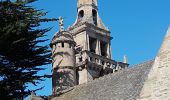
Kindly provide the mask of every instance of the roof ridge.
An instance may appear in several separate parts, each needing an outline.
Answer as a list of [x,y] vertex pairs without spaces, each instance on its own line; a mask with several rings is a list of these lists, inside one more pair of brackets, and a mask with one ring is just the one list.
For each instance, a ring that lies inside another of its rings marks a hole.
[[136,66],[139,66],[153,62],[154,62],[155,59],[150,60],[146,61],[136,64],[135,64],[129,67],[132,68]]

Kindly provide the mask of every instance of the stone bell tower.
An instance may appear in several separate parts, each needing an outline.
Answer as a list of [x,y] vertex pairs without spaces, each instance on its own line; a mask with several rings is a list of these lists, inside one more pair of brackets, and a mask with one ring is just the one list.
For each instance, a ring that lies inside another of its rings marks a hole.
[[111,59],[111,41],[112,37],[110,36],[110,32],[108,28],[106,27],[105,26],[99,16],[97,4],[97,0],[77,0],[77,18],[75,22],[72,26],[68,28],[68,30],[73,36],[75,43],[76,41],[76,46],[75,48],[76,52],[75,57],[76,55],[76,65],[77,71],[76,69],[77,77],[77,83],[80,84],[87,83],[87,82],[100,77],[106,74],[111,73],[112,73],[114,68],[116,68],[116,66],[119,65],[117,68],[123,68],[128,66],[128,64],[117,62]]
[[80,22],[87,22],[93,24],[98,27],[106,30],[109,31],[104,25],[101,20],[98,13],[97,0],[77,0],[77,13],[78,13],[76,22],[74,23],[76,24]]
[[69,32],[64,30],[63,18],[62,20],[61,16],[59,19],[60,31],[55,34],[53,38],[51,43],[52,51],[52,59],[53,57],[52,67],[53,71],[52,76],[52,81],[53,95],[56,95],[65,91],[71,87],[75,86],[76,84],[76,76],[75,59],[75,47],[76,43],[74,41],[73,36]]

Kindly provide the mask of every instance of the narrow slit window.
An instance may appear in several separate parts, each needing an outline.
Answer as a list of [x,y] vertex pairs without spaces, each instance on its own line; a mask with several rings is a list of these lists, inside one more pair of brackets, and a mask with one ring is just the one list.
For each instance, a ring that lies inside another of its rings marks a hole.
[[97,11],[93,9],[92,11],[93,19],[94,24],[97,25]]
[[71,48],[71,44],[69,44],[69,48]]
[[81,56],[79,59],[79,62],[82,62],[83,61]]
[[62,41],[62,47],[64,47],[64,43]]

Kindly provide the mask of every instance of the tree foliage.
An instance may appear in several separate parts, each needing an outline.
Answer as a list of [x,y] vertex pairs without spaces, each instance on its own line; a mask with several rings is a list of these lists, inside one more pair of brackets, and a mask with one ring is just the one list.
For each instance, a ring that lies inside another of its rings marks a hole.
[[45,69],[42,65],[46,65],[50,63],[51,59],[51,54],[48,48],[48,45],[42,45],[42,43],[47,41],[48,40],[43,38],[46,34],[51,28],[43,28],[45,29],[40,28],[42,22],[43,23],[44,22],[55,21],[55,19],[51,19],[43,17],[48,13],[41,10],[38,10],[29,5],[31,4],[30,3],[37,1],[35,0],[29,0],[25,1],[19,0],[12,2],[8,0],[3,0],[5,1],[0,1],[0,99],[3,100],[17,99],[21,99],[26,96],[29,95],[32,90],[28,90],[27,84],[30,83],[37,85],[40,81],[48,75],[38,75],[37,72],[38,72]]

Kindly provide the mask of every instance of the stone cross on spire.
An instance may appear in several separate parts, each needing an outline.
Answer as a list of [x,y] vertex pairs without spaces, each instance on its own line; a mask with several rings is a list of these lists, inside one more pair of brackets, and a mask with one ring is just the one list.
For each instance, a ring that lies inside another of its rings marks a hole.
[[61,32],[64,31],[64,19],[61,17],[59,17],[58,20],[59,23],[59,27]]

